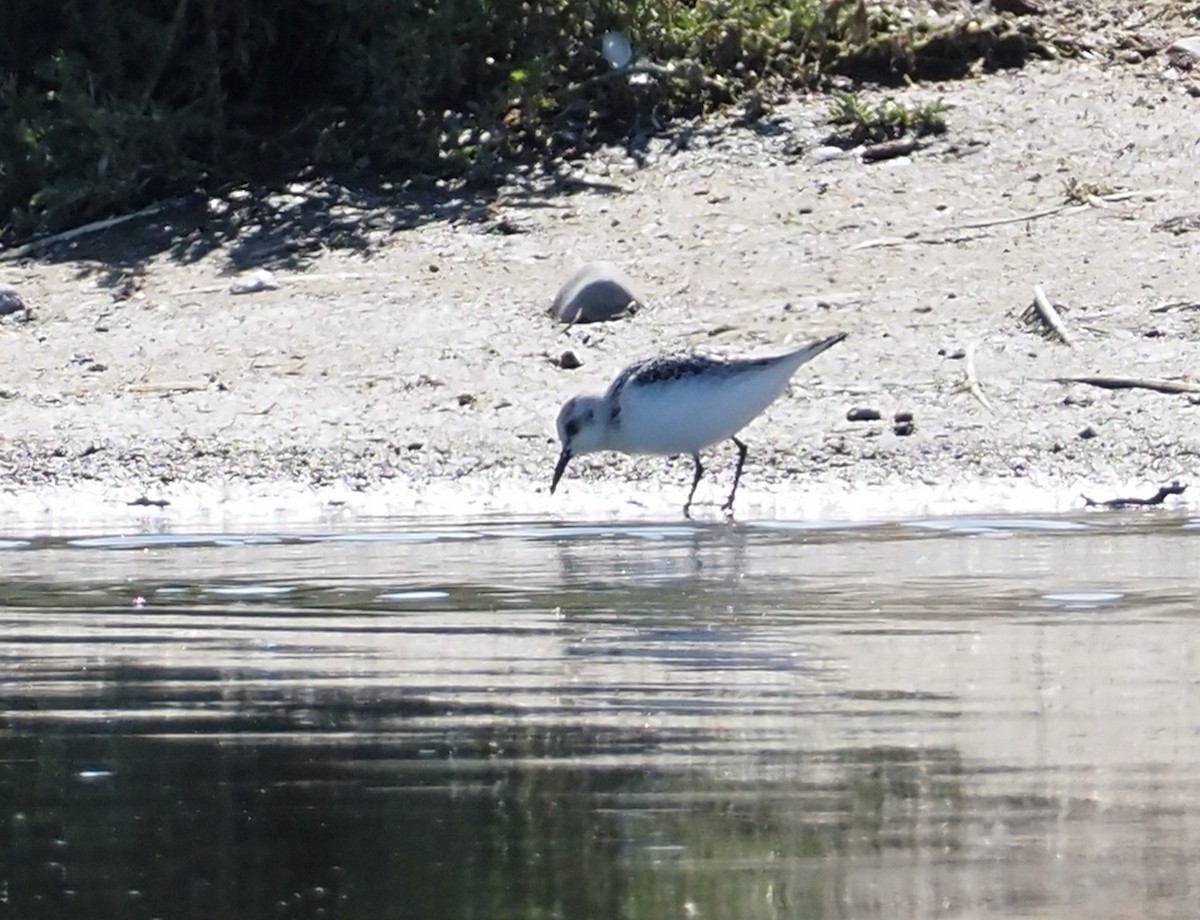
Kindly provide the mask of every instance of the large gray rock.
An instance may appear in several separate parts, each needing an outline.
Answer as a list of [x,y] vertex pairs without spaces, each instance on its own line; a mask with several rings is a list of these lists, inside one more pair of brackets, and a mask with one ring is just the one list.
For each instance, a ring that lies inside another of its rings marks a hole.
[[640,298],[634,293],[631,280],[618,266],[605,260],[585,264],[560,288],[548,312],[564,323],[590,323],[607,321],[633,314],[641,305]]

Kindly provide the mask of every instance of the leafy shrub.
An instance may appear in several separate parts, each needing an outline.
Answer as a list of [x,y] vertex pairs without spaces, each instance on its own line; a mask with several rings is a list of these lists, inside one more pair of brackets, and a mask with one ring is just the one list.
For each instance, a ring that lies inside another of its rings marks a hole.
[[[862,0],[268,0],[91,0],[5,0],[0,6],[0,200],[0,237],[6,240],[58,228],[196,188],[216,190],[229,183],[280,178],[303,168],[365,168],[397,178],[417,172],[486,177],[499,162],[571,152],[627,125],[634,113],[652,110],[662,116],[706,110],[757,84],[807,83],[840,56],[895,24],[869,15]],[[600,36],[608,28],[626,33],[651,74],[641,85],[612,73],[601,55]]]

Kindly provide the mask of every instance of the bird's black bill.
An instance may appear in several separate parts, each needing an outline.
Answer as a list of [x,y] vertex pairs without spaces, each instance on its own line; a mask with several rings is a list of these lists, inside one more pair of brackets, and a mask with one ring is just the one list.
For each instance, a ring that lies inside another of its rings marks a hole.
[[554,473],[550,489],[550,494],[554,494],[556,488],[572,456],[571,452],[564,448],[560,454]]

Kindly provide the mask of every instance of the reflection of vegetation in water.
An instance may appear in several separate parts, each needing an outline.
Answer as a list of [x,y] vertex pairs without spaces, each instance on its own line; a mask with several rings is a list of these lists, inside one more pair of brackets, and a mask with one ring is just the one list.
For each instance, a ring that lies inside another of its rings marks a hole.
[[[857,0],[606,0],[598,4],[504,0],[335,0],[283,5],[267,0],[190,0],[169,4],[125,3],[71,4],[55,0],[9,0],[0,6],[0,110],[0,234],[10,238],[134,207],[199,187],[214,193],[233,183],[317,170],[354,169],[407,178],[414,170],[459,177],[489,177],[499,163],[516,158],[566,156],[671,115],[703,112],[758,87],[808,86],[831,70],[886,81],[905,75],[962,76],[976,66],[1015,66],[1041,44],[1000,18],[929,29]],[[600,37],[608,29],[628,34],[637,57],[631,73],[612,71],[601,56]]]
[[311,731],[301,743],[279,743],[305,715],[303,709],[286,709],[251,730],[206,739],[200,723],[172,726],[157,719],[107,729],[103,718],[6,735],[0,767],[0,844],[6,857],[0,871],[7,908],[19,917],[72,916],[71,904],[85,903],[96,916],[183,916],[237,918],[284,916],[425,917],[617,917],[624,898],[615,818],[595,803],[634,782],[630,771],[527,770],[493,762],[484,737],[476,750],[433,759],[416,745],[389,746],[384,735],[352,741]]
[[763,767],[764,774],[790,773],[787,779],[715,784],[703,774],[664,784],[678,792],[664,796],[662,814],[653,822],[656,839],[678,845],[678,854],[638,873],[635,898],[641,909],[635,916],[665,916],[689,902],[699,917],[734,916],[748,918],[847,916],[844,867],[858,857],[874,858],[890,850],[946,852],[958,849],[963,803],[958,752],[895,748],[879,748],[826,753],[814,762]]
[[[240,917],[285,915],[410,916],[414,904],[425,917],[675,917],[690,904],[702,916],[841,916],[843,860],[880,852],[954,848],[960,798],[954,753],[903,749],[846,750],[806,761],[714,753],[712,764],[698,754],[694,773],[655,767],[662,733],[634,728],[539,726],[503,706],[442,703],[374,691],[358,700],[286,683],[270,689],[232,674],[194,674],[101,668],[70,706],[95,717],[64,720],[27,718],[8,731],[0,771],[8,902],[24,917],[38,903],[51,911],[82,898],[97,914]],[[114,723],[105,712],[140,712],[142,716]],[[679,735],[672,745],[711,744]],[[733,769],[740,779],[714,779]]]

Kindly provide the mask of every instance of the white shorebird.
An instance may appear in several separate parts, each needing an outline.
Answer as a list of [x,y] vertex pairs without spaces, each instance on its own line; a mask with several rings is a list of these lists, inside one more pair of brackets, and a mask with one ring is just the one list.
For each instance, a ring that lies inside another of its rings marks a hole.
[[694,477],[683,512],[689,518],[692,499],[703,473],[699,450],[730,438],[739,449],[732,490],[721,509],[730,515],[747,452],[747,446],[735,435],[781,395],[799,367],[847,337],[844,332],[809,343],[786,354],[763,358],[726,359],[690,355],[654,358],[629,366],[618,375],[603,395],[579,395],[564,403],[557,420],[558,436],[562,446],[549,492],[553,494],[571,458],[582,454],[606,449],[636,455],[691,454],[694,464]]

